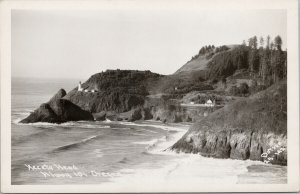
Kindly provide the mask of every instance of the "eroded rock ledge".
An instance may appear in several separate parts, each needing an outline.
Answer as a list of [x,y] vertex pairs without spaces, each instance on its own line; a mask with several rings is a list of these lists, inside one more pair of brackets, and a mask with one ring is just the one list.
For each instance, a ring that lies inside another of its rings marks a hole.
[[[287,165],[286,139],[287,141],[286,135],[277,135],[271,132],[270,133],[258,132],[236,129],[229,130],[224,130],[216,132],[207,130],[196,132],[194,132],[187,134],[183,137],[175,144],[170,148],[179,152],[199,154],[203,156],[218,158],[226,158],[246,160],[246,159],[264,161],[266,160],[266,163],[278,164],[283,165]],[[280,150],[285,150],[281,152]],[[268,158],[273,158],[269,160]]]

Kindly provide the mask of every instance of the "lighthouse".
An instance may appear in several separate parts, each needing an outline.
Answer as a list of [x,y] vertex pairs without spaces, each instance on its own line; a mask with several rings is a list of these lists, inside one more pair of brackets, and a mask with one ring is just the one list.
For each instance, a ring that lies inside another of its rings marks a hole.
[[81,85],[81,80],[78,85],[78,91],[83,91],[83,89]]

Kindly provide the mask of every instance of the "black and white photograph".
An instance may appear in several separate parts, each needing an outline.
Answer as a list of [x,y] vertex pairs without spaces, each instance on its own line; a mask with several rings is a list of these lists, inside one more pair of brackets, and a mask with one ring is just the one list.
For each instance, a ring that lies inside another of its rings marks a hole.
[[[284,191],[299,191],[299,174],[290,179],[291,168],[299,172],[299,119],[298,86],[298,65],[298,42],[293,44],[289,32],[291,25],[289,15],[289,5],[297,5],[297,1],[276,1],[275,8],[270,8],[222,9],[221,2],[216,8],[202,9],[206,1],[186,1],[186,7],[183,1],[159,1],[155,2],[117,1],[102,1],[94,7],[84,9],[80,8],[52,7],[32,8],[20,7],[10,10],[10,36],[9,47],[10,57],[8,74],[1,78],[1,141],[4,133],[9,133],[9,147],[2,147],[8,154],[9,160],[2,156],[1,167],[5,163],[8,174],[2,176],[12,187],[31,186],[51,186],[56,189],[63,185],[68,189],[74,187],[97,186],[96,192],[195,192],[213,190],[217,187],[231,185],[239,191],[261,190],[265,183],[272,189],[281,184]],[[8,90],[9,100],[2,96]],[[258,8],[263,1],[255,1]],[[246,190],[246,185],[255,185]],[[50,192],[45,189],[38,192]],[[10,86],[2,87],[9,82]]]

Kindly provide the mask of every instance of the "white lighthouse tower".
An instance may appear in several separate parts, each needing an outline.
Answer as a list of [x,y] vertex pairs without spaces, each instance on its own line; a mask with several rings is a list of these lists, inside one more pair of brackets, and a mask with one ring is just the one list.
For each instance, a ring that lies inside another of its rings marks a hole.
[[78,87],[78,91],[83,91],[83,89],[81,85],[81,81],[80,80]]

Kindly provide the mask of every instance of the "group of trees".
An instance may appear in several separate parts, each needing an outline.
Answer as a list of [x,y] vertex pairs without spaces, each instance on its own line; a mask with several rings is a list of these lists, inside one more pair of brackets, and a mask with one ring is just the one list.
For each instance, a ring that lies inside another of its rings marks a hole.
[[209,64],[209,77],[214,79],[217,78],[227,77],[234,74],[236,70],[244,69],[248,71],[253,78],[259,78],[263,81],[264,85],[270,85],[281,80],[287,76],[287,52],[282,50],[282,40],[280,36],[276,36],[272,42],[271,37],[267,36],[266,41],[261,37],[258,45],[258,39],[255,35],[248,40],[248,46],[244,40],[242,46],[239,46],[227,52],[222,52],[217,55],[213,58]]
[[207,46],[203,46],[199,51],[199,55],[203,55],[209,52],[212,52],[215,48],[215,46],[213,45],[209,45]]
[[224,44],[223,46],[217,47],[215,50],[216,53],[228,50],[230,49],[226,46]]
[[198,55],[202,55],[210,53],[215,53],[213,54],[220,52],[225,51],[229,49],[228,47],[224,45],[222,46],[216,47],[213,45],[209,45],[207,46],[203,46],[199,51]]
[[255,36],[250,38],[248,42],[249,54],[248,64],[249,70],[251,74],[259,77],[263,80],[266,85],[269,85],[278,81],[286,77],[287,71],[287,53],[284,51],[282,51],[282,40],[280,36],[276,36],[272,42],[270,36],[266,36],[266,45],[264,39],[260,36],[260,46],[258,49],[257,37]]

